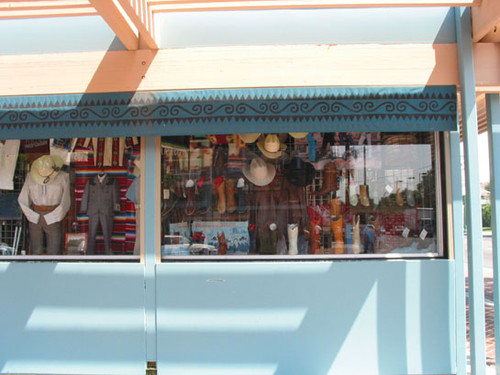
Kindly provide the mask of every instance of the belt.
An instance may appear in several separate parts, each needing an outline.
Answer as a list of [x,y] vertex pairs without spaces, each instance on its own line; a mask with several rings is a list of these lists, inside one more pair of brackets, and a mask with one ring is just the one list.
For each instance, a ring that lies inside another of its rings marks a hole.
[[36,211],[49,212],[54,210],[57,206],[57,205],[50,206],[40,205],[33,205],[33,209]]

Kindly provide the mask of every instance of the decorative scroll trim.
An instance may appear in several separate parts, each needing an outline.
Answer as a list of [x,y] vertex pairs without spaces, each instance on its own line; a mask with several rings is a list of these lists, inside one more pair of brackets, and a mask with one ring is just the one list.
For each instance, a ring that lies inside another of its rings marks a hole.
[[211,126],[232,126],[268,124],[283,125],[289,124],[298,125],[304,130],[317,124],[344,125],[355,125],[361,122],[369,122],[402,131],[406,125],[414,129],[417,124],[420,130],[455,130],[457,121],[456,86],[429,86],[429,87],[353,88],[313,88],[265,89],[118,93],[16,97],[0,98],[0,126],[5,130],[29,131],[34,128],[44,127],[48,129],[63,128],[75,129],[103,127],[112,127],[117,130],[124,128],[128,132],[135,131],[135,135],[141,135],[141,126],[156,127],[159,134],[163,134],[170,126],[197,125],[209,133]]

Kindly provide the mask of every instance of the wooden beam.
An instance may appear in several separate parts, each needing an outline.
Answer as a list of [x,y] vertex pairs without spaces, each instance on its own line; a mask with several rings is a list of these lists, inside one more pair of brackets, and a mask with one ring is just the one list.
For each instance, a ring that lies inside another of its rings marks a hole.
[[[472,22],[472,27],[473,41],[476,42],[482,41],[484,37],[494,29],[494,27],[500,24],[500,1],[496,0],[483,0],[480,6],[473,8],[471,12]],[[500,33],[500,30],[497,31]]]
[[260,87],[339,86],[403,86],[448,85],[459,84],[456,44],[412,44],[398,45],[322,45],[197,48],[152,51],[148,50],[4,56],[0,56],[0,96],[69,93],[139,91]]
[[128,50],[135,50],[139,48],[139,31],[125,11],[116,0],[89,0],[90,2],[115,33],[120,40]]
[[476,85],[476,90],[482,92],[500,92],[500,45],[496,43],[476,43],[473,50],[474,56],[474,65]]
[[158,49],[158,46],[155,40],[154,35],[153,17],[150,9],[147,3],[147,0],[139,0],[139,2],[134,1],[132,5],[131,0],[118,0],[123,9],[134,24],[138,31],[140,40],[140,48]]
[[39,1],[32,1],[19,0],[15,1],[0,2],[0,19],[28,18],[47,17],[60,17],[79,16],[96,15],[97,13],[94,7],[90,4],[88,0],[63,0],[59,1],[55,0]]
[[303,0],[250,0],[246,1],[228,0],[148,0],[149,5],[154,13],[169,12],[204,11],[237,10],[280,9],[333,8],[358,7],[414,7],[423,6],[427,7],[432,6],[446,7],[455,6],[478,6],[482,0],[375,0],[313,0],[309,1]]

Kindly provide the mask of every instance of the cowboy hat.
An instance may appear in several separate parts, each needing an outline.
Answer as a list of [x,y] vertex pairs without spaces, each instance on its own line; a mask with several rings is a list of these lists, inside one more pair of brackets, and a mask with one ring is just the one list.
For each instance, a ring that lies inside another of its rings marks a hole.
[[315,169],[313,165],[308,162],[304,162],[300,157],[294,157],[291,162],[286,169],[286,176],[289,181],[293,184],[297,186],[304,187],[311,184],[313,182],[315,175]]
[[260,133],[250,133],[246,134],[239,134],[239,137],[246,143],[252,143],[256,141],[260,135]]
[[249,181],[258,186],[265,186],[272,182],[275,176],[276,172],[274,165],[267,163],[260,157],[254,157],[249,165],[245,165],[242,169],[243,174]]
[[282,156],[282,151],[286,150],[286,145],[281,143],[277,135],[273,134],[268,134],[263,140],[261,137],[257,143],[258,147],[264,156],[270,159],[274,159],[278,158]]
[[308,132],[291,132],[289,133],[293,138],[300,139],[306,137],[308,134]]
[[62,159],[55,155],[43,155],[34,161],[31,167],[30,174],[33,180],[38,184],[42,185],[46,184],[50,184],[55,178],[61,170],[64,163]]

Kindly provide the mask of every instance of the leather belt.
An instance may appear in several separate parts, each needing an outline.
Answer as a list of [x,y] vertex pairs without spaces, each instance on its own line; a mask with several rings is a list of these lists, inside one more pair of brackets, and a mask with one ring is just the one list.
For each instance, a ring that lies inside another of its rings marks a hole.
[[36,211],[47,212],[53,211],[57,206],[57,205],[50,206],[38,205],[33,205],[33,209]]

